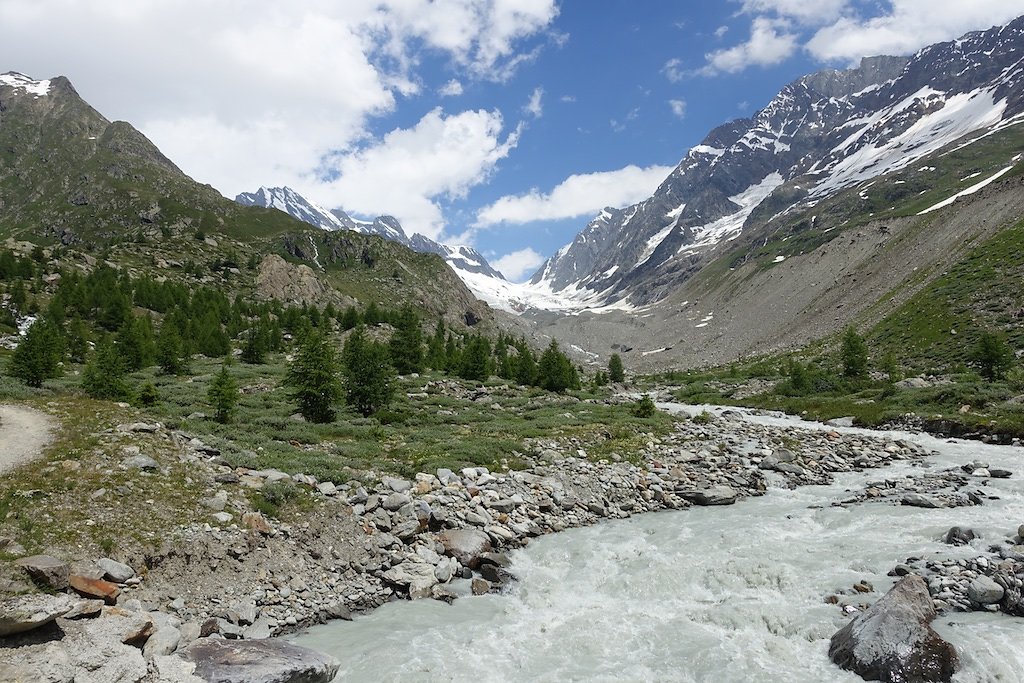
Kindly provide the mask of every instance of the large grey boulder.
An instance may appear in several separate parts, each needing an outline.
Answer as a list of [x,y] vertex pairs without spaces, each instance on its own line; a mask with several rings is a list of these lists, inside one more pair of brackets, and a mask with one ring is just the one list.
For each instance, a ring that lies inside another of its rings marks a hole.
[[21,567],[27,572],[34,582],[42,587],[58,591],[68,588],[69,584],[70,565],[54,557],[47,555],[34,555],[14,561],[14,564]]
[[1003,599],[1005,591],[1003,587],[991,578],[984,575],[980,575],[973,580],[968,586],[968,596],[972,603],[982,605],[997,604]]
[[27,631],[43,626],[74,609],[77,601],[70,596],[65,595],[30,594],[9,598],[0,602],[0,637]]
[[102,578],[104,578],[115,583],[124,583],[135,576],[136,573],[133,568],[126,564],[107,558],[101,558],[95,562],[104,573]]
[[485,532],[475,529],[450,529],[439,534],[438,538],[444,547],[446,554],[456,559],[464,566],[474,569],[480,566],[482,554],[492,551],[490,538]]
[[729,486],[716,486],[705,489],[683,491],[678,494],[686,500],[696,505],[703,506],[707,506],[730,505],[735,503],[737,499],[737,492]]
[[887,594],[832,636],[829,651],[830,659],[842,668],[855,672],[866,680],[878,680],[891,683],[949,682],[958,665],[958,657],[955,648],[936,633],[930,625],[936,614],[925,580],[918,575],[908,575],[896,584]]
[[207,681],[222,683],[329,683],[336,675],[340,665],[333,657],[277,639],[253,640],[227,640],[203,638],[176,654],[195,665],[195,675]]

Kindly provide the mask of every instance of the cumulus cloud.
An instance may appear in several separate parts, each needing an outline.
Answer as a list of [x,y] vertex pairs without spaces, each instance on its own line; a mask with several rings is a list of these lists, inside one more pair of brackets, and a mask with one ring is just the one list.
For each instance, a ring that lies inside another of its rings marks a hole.
[[[323,184],[317,180],[377,160],[388,139],[376,144],[367,132],[373,119],[396,109],[396,98],[412,96],[429,88],[454,95],[465,79],[504,79],[546,43],[539,41],[559,12],[555,0],[312,0],[299,6],[267,0],[252,0],[244,4],[201,0],[91,0],[0,0],[0,41],[10,61],[4,66],[42,78],[67,74],[84,97],[108,117],[130,120],[189,174],[229,195],[265,184],[301,187],[328,206],[347,205],[355,179]],[[431,169],[441,190],[414,177],[408,191],[397,184],[407,179],[400,174],[390,179],[392,197],[410,197],[411,215],[398,218],[428,230],[438,225],[436,197],[463,192],[473,178],[486,178],[496,155],[515,141],[493,130],[500,117],[492,112],[467,112],[447,117],[435,112],[423,120],[440,128],[471,122],[480,123],[459,150],[466,160],[449,174],[443,167]],[[444,85],[425,83],[418,69],[426,53],[447,60],[456,77]],[[393,202],[381,202],[368,211],[399,213]],[[426,136],[425,127],[412,129]]]
[[523,195],[502,197],[479,211],[475,225],[482,228],[503,224],[523,224],[540,220],[553,220],[582,217],[592,214],[607,206],[625,206],[648,198],[673,169],[668,166],[652,166],[644,168],[632,165],[613,171],[571,175],[547,193],[534,189]]
[[501,257],[490,261],[491,265],[505,276],[510,282],[521,282],[533,273],[545,260],[544,256],[531,248],[526,248],[505,255]]
[[752,22],[750,39],[732,47],[712,52],[706,55],[706,65],[698,71],[701,75],[710,76],[723,72],[734,73],[741,71],[751,66],[769,66],[780,63],[792,55],[797,50],[799,36],[790,30],[790,24],[786,21],[757,16]]
[[370,216],[385,212],[398,216],[408,233],[418,232],[434,239],[442,237],[445,225],[439,200],[464,197],[470,188],[486,180],[500,160],[506,157],[518,142],[518,130],[502,137],[503,117],[496,111],[469,111],[454,115],[446,115],[438,108],[424,116],[413,128],[394,130],[378,142],[356,152],[346,154],[328,163],[340,175],[325,185],[299,186],[300,191],[323,204],[333,201],[353,213]]
[[668,80],[674,83],[677,83],[683,80],[686,76],[686,71],[680,58],[672,58],[666,62],[662,69],[662,73],[664,73]]
[[954,39],[969,31],[986,29],[1007,22],[1024,13],[1024,0],[973,0],[966,2],[955,0],[892,0],[881,14],[867,17],[847,16],[819,29],[807,44],[808,51],[817,58],[826,61],[856,62],[863,56],[882,54],[909,54],[929,44]]
[[804,24],[820,24],[835,20],[846,10],[850,4],[849,0],[815,0],[811,2],[804,0],[738,0],[742,5],[742,12],[750,14],[773,14],[795,20]]
[[456,79],[452,79],[439,89],[439,94],[444,97],[451,97],[463,95],[464,88],[461,82]]
[[686,101],[678,99],[669,99],[669,105],[674,116],[680,119],[685,118],[687,107]]

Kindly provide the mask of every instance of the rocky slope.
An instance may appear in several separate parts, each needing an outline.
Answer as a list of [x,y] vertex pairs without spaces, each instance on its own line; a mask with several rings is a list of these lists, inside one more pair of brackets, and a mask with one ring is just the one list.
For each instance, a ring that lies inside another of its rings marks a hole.
[[705,264],[707,253],[718,245],[782,215],[810,214],[819,203],[845,190],[897,170],[909,169],[929,155],[1018,122],[1024,107],[1024,17],[1007,25],[926,48],[909,58],[881,57],[865,59],[857,69],[816,73],[789,84],[754,118],[736,120],[713,130],[701,144],[691,150],[650,199],[621,210],[604,210],[578,237],[542,266],[531,281],[534,286],[590,306],[625,300],[638,305],[657,301]]
[[[351,230],[365,234],[376,235],[401,244],[419,253],[440,255],[476,294],[490,303],[487,293],[492,287],[476,287],[480,278],[506,283],[504,276],[492,267],[480,253],[466,245],[451,245],[443,244],[418,233],[408,236],[398,220],[392,216],[379,216],[371,222],[356,220],[340,209],[328,210],[308,200],[289,187],[271,188],[261,187],[256,192],[239,194],[234,200],[244,206],[255,206],[276,209],[305,222],[326,230]],[[466,275],[478,276],[472,279]]]

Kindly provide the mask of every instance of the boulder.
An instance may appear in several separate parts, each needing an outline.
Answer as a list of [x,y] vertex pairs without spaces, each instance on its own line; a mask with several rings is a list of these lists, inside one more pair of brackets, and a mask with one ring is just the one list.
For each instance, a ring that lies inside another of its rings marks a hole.
[[829,652],[830,659],[842,668],[856,673],[866,680],[914,683],[950,681],[958,665],[958,658],[955,648],[936,633],[930,625],[936,614],[925,580],[915,574],[903,578],[883,597],[831,637]]
[[952,545],[966,545],[977,537],[976,533],[971,529],[967,529],[957,526],[950,528],[945,537],[945,543]]
[[124,583],[135,576],[135,572],[133,568],[126,564],[107,558],[100,558],[96,563],[104,572],[103,578],[116,583]]
[[969,583],[968,588],[968,596],[972,603],[980,605],[987,605],[999,603],[1004,597],[1004,588],[989,577],[984,575],[980,575]]
[[111,605],[115,604],[120,591],[117,585],[111,582],[100,579],[95,579],[73,574],[69,578],[69,583],[70,587],[85,598],[100,599]]
[[836,427],[854,427],[854,417],[841,417],[828,420],[825,423],[826,425]]
[[492,551],[492,546],[489,536],[482,531],[475,529],[452,529],[441,532],[438,537],[445,550],[445,554],[455,558],[464,566],[474,570],[480,565],[483,554]]
[[936,498],[915,492],[909,492],[904,494],[901,500],[901,505],[923,508],[933,509],[945,507],[944,503]]
[[735,490],[727,486],[717,486],[705,489],[683,491],[678,494],[686,500],[696,505],[704,506],[730,505],[735,503],[737,499],[737,494]]
[[45,625],[74,609],[77,601],[68,595],[30,594],[8,598],[0,602],[0,637],[32,630]]
[[70,568],[68,564],[54,557],[46,555],[34,555],[14,561],[14,564],[23,568],[37,585],[43,588],[59,591],[67,588],[69,584],[69,578]]
[[178,647],[181,640],[181,633],[177,628],[166,625],[157,630],[146,642],[143,648],[143,654],[146,660],[151,660],[158,656],[164,656],[172,654]]
[[123,463],[124,467],[130,469],[135,469],[153,471],[158,470],[160,466],[158,462],[149,456],[139,454],[141,455],[135,455],[125,459]]
[[333,680],[340,666],[335,659],[327,655],[280,640],[272,639],[242,640],[202,639],[193,643],[183,651],[179,651],[178,656],[195,665],[195,675],[207,681],[216,681],[220,683],[328,683]]

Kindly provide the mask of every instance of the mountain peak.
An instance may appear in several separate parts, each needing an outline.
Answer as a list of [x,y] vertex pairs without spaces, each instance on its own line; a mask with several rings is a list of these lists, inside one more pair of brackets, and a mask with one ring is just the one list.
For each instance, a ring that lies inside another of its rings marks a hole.
[[43,97],[49,94],[51,87],[51,80],[36,80],[20,72],[11,71],[0,75],[0,85],[5,85],[19,91],[39,97]]

